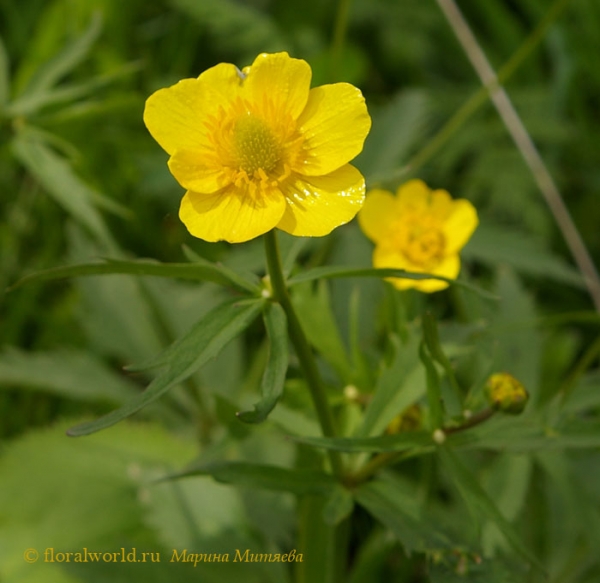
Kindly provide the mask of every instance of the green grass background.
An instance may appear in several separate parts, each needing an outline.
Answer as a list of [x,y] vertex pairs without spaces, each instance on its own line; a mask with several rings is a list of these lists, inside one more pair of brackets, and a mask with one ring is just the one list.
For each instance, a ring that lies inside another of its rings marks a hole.
[[[299,526],[292,495],[224,486],[204,477],[152,486],[152,479],[181,467],[200,453],[206,459],[256,459],[287,467],[316,454],[281,439],[288,430],[316,434],[299,373],[293,369],[274,423],[255,429],[239,424],[232,413],[253,403],[266,357],[263,330],[257,323],[189,382],[134,418],[95,436],[68,440],[63,431],[77,421],[106,413],[146,386],[147,376],[123,373],[122,366],[149,360],[227,296],[215,285],[121,275],[28,284],[0,298],[0,580],[7,583],[126,581],[327,581],[318,559],[295,573],[284,565],[118,566],[26,564],[21,555],[26,548],[133,547],[163,551],[164,562],[174,547],[219,553],[247,547],[266,552],[294,547]],[[373,129],[356,163],[371,185],[393,188],[414,175],[475,203],[482,223],[463,253],[463,278],[501,296],[493,305],[457,288],[428,298],[408,293],[402,303],[379,282],[337,282],[317,290],[301,288],[294,298],[314,346],[324,350],[323,370],[335,401],[345,381],[345,352],[365,352],[364,371],[354,377],[366,385],[381,361],[393,371],[393,333],[400,337],[428,301],[441,323],[442,338],[465,386],[479,386],[486,370],[510,370],[532,393],[531,416],[542,426],[551,426],[558,412],[568,421],[595,424],[583,446],[541,446],[506,454],[505,445],[469,458],[469,466],[546,568],[553,583],[596,583],[600,578],[596,548],[600,542],[599,378],[597,356],[598,318],[561,236],[528,170],[492,106],[486,103],[412,173],[398,172],[434,138],[447,120],[480,88],[476,77],[434,0],[352,0],[347,32],[333,76],[361,87],[373,119]],[[311,63],[315,86],[332,80],[331,47],[338,6],[330,0],[127,0],[3,0],[0,13],[0,290],[36,270],[106,257],[187,261],[184,246],[204,258],[263,275],[265,267],[260,241],[235,246],[194,241],[176,217],[182,191],[166,169],[166,155],[150,137],[141,120],[145,100],[152,92],[224,61],[245,67],[260,52],[286,51]],[[600,4],[594,0],[572,0],[508,81],[506,87],[556,181],[593,258],[600,264],[600,65]],[[492,567],[480,568],[466,549],[470,570],[464,577],[452,552],[436,566],[426,556],[431,546],[398,542],[363,511],[354,517],[351,582],[539,581],[542,575],[509,571],[518,560],[490,520],[457,504],[459,497],[436,464],[411,461],[393,488],[432,509],[431,524],[447,526],[460,550],[470,540]],[[460,0],[461,6],[495,69],[499,69],[523,44],[553,4],[547,0]],[[291,237],[282,237],[283,253],[298,254],[300,263],[369,266],[372,247],[353,222],[323,240],[303,241],[301,250]],[[340,333],[322,334],[323,318],[336,324]]]

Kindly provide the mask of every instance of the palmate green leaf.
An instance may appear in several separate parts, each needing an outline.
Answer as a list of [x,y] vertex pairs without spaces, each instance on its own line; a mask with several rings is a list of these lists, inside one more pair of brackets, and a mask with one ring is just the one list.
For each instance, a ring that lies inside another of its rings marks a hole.
[[216,356],[226,344],[245,329],[263,309],[264,300],[258,299],[226,303],[213,310],[186,334],[165,351],[157,360],[158,366],[166,366],[164,370],[152,381],[145,391],[122,407],[96,420],[79,425],[69,430],[69,436],[78,436],[90,434],[110,426],[133,414],[148,404],[156,400],[172,387],[184,381],[210,359]]
[[415,448],[419,448],[423,449],[423,454],[429,452],[435,445],[431,433],[427,431],[414,431],[391,435],[386,435],[377,437],[359,438],[342,437],[338,438],[293,436],[294,441],[308,445],[325,449],[347,452],[367,452],[371,453],[388,452],[400,452],[409,450]]
[[264,421],[282,396],[289,358],[287,335],[287,323],[284,310],[279,304],[269,303],[266,307],[263,315],[269,343],[269,354],[266,367],[261,384],[261,400],[254,405],[254,411],[237,412],[237,417],[242,421],[248,423],[260,423]]
[[119,405],[124,403],[129,398],[136,394],[136,386],[125,378],[112,371],[98,359],[88,352],[77,350],[63,350],[40,352],[27,352],[11,349],[0,353],[0,389],[14,386],[47,392],[76,400],[107,402]]
[[0,35],[0,109],[8,102],[10,94],[10,64],[8,56],[2,37]]
[[97,39],[102,29],[102,19],[100,13],[96,12],[93,16],[88,27],[83,34],[70,43],[53,58],[46,63],[39,69],[23,92],[23,96],[44,93],[50,88],[54,86],[59,80],[70,72],[86,58],[91,48]]
[[313,281],[319,279],[328,279],[362,277],[366,277],[387,278],[391,277],[414,280],[435,279],[444,281],[452,285],[458,286],[473,292],[484,298],[488,299],[497,300],[497,296],[464,281],[451,279],[431,274],[408,272],[402,269],[386,268],[350,268],[343,266],[330,266],[311,269],[294,276],[287,281],[290,286],[309,281]]
[[362,485],[355,491],[355,499],[362,506],[375,518],[391,530],[408,552],[415,551],[421,552],[449,549],[453,546],[444,533],[439,531],[436,524],[432,521],[425,519],[422,511],[416,503],[414,494],[406,491],[393,481],[385,477],[381,477]]
[[536,557],[524,546],[523,542],[512,526],[501,513],[496,505],[480,485],[477,480],[462,463],[453,451],[446,447],[441,447],[438,451],[441,460],[452,480],[468,506],[473,509],[474,514],[484,516],[490,520],[497,526],[516,553],[538,569],[543,572],[544,568]]
[[94,206],[92,199],[91,190],[73,171],[68,163],[51,149],[37,135],[24,131],[19,131],[13,141],[13,150],[16,157],[54,199],[61,206],[79,223],[86,227],[106,249],[113,250],[116,246],[100,214]]
[[196,476],[211,476],[219,482],[245,487],[263,489],[282,492],[290,492],[297,495],[316,494],[328,494],[337,484],[332,476],[323,472],[309,470],[291,469],[270,465],[231,461],[219,461],[210,463],[202,462],[188,466],[185,470],[167,476],[162,480],[170,480]]
[[129,261],[107,258],[102,261],[91,263],[85,263],[53,268],[37,272],[26,276],[10,287],[11,291],[27,283],[82,276],[116,274],[128,274],[138,276],[152,276],[185,279],[197,281],[207,281],[231,287],[239,291],[256,294],[260,291],[258,287],[227,268],[204,260],[199,260],[192,264],[182,263],[171,263],[167,264],[152,260],[133,260]]

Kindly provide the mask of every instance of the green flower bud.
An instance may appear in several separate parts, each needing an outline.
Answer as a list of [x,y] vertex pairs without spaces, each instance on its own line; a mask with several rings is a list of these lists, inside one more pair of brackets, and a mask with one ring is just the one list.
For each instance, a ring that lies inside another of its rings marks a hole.
[[489,378],[486,384],[486,393],[493,409],[510,414],[520,414],[524,409],[529,397],[528,393],[522,384],[514,377],[507,373],[496,373]]

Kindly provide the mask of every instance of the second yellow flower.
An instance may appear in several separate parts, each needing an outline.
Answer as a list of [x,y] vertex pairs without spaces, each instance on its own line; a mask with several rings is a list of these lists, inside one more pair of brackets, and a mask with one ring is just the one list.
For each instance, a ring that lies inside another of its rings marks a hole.
[[[411,180],[398,188],[396,197],[390,192],[376,189],[370,192],[359,215],[359,223],[363,231],[376,245],[373,255],[373,263],[376,268],[395,268],[417,273],[427,273],[455,280],[460,270],[459,252],[471,236],[478,224],[477,212],[471,203],[464,199],[453,200],[445,190],[430,190],[422,180]],[[415,288],[424,292],[434,292],[448,287],[447,281],[436,279],[425,279],[421,280],[390,278],[391,282],[399,289]]]

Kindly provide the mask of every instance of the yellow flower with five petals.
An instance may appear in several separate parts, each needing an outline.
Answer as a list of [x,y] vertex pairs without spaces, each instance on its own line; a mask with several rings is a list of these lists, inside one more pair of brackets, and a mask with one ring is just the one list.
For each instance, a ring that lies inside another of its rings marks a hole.
[[[369,192],[358,218],[362,230],[376,245],[373,255],[373,265],[377,268],[399,268],[410,272],[425,273],[456,279],[460,270],[459,252],[471,236],[478,224],[477,212],[471,203],[464,199],[453,200],[446,190],[430,190],[422,180],[412,180],[398,188],[396,197],[391,192],[376,189]],[[446,288],[449,284],[443,280],[429,279],[418,280],[390,278],[391,282],[399,289],[415,288],[425,292],[433,292]]]
[[147,99],[143,120],[151,134],[169,155],[169,169],[176,179],[187,191],[182,200],[179,215],[191,234],[207,241],[243,242],[256,237],[276,227],[296,236],[322,236],[352,219],[363,205],[365,189],[364,177],[349,163],[362,149],[371,122],[361,91],[348,83],[338,83],[310,89],[311,69],[305,61],[292,58],[286,53],[260,54],[252,64],[241,71],[233,65],[223,63],[210,68],[195,79],[185,79],[170,87],[158,90]]

